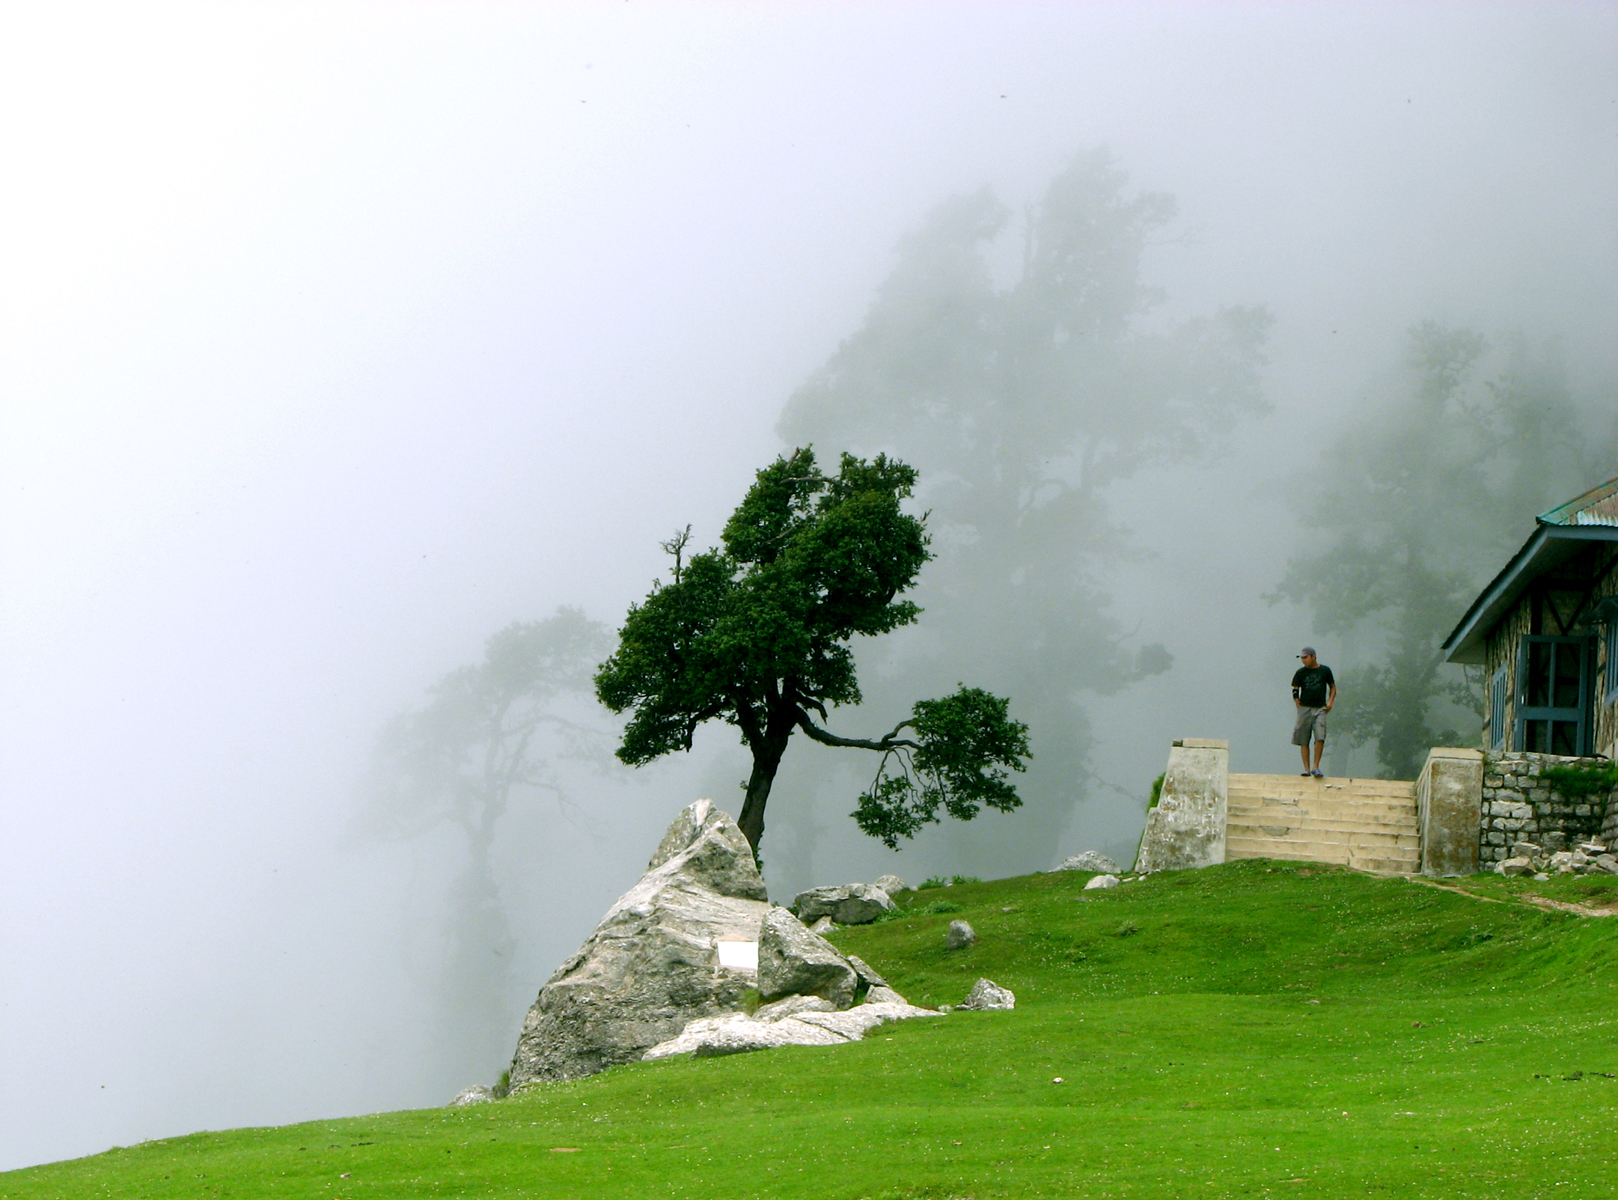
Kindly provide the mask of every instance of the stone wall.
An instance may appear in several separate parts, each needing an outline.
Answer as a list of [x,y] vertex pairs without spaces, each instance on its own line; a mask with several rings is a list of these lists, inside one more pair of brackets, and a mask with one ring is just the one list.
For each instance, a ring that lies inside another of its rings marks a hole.
[[1571,758],[1539,753],[1513,752],[1487,757],[1483,779],[1479,861],[1482,868],[1509,857],[1511,844],[1529,842],[1549,850],[1561,851],[1595,836],[1611,844],[1618,831],[1618,804],[1610,798],[1604,806],[1599,797],[1566,799],[1539,778],[1543,766],[1606,762],[1595,758]]

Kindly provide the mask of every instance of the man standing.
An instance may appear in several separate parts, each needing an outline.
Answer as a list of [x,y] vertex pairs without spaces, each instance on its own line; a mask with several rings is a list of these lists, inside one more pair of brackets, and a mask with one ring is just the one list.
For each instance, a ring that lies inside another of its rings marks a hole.
[[[1323,777],[1320,769],[1327,729],[1326,717],[1335,703],[1337,691],[1333,674],[1330,668],[1318,662],[1314,648],[1305,646],[1299,655],[1303,665],[1292,677],[1291,690],[1296,709],[1295,727],[1292,742],[1300,748],[1304,776]],[[1310,741],[1314,744],[1313,767],[1310,760]]]

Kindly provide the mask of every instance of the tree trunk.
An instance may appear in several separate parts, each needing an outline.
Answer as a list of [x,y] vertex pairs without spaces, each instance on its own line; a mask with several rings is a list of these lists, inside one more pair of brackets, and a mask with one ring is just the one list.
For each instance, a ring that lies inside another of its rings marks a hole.
[[744,804],[737,823],[757,858],[764,830],[764,814],[771,788],[790,736],[790,726],[785,733],[771,733],[752,746],[753,766],[746,790]]

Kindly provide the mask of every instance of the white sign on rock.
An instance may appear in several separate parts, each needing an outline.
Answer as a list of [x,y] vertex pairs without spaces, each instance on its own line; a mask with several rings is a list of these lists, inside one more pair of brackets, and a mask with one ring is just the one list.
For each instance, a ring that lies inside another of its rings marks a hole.
[[720,968],[756,972],[758,967],[758,941],[717,941],[716,946]]

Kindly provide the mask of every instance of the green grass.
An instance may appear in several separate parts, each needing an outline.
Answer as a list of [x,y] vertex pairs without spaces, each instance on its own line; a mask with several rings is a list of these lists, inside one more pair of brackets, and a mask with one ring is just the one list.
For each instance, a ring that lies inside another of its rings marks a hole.
[[833,939],[881,969],[914,1003],[957,1003],[980,974],[1017,991],[1015,1012],[963,1013],[880,1028],[861,1044],[624,1067],[578,1083],[540,1088],[494,1104],[179,1137],[0,1176],[0,1197],[724,1197],[876,1198],[1338,1196],[1414,1197],[1607,1196],[1615,1189],[1608,1159],[1618,1103],[1618,924],[1471,898],[1399,880],[1249,861],[1083,893],[1084,874],[1060,873],[950,888],[980,938],[968,951],[943,950],[950,914],[921,914],[931,897],[908,896],[912,911],[876,925],[839,931]]

